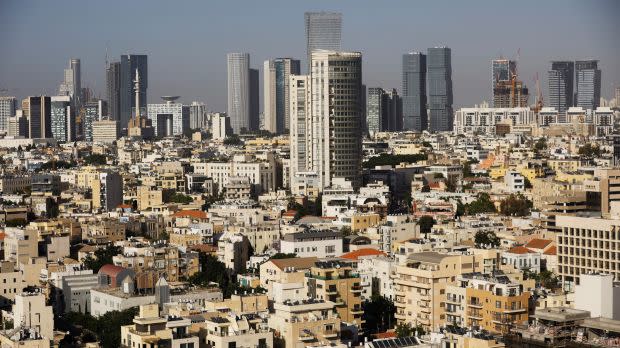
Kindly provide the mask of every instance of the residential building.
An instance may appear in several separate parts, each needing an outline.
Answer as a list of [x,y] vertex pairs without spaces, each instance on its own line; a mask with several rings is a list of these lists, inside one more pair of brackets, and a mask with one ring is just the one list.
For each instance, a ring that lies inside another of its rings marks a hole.
[[106,211],[114,210],[119,205],[123,202],[123,185],[121,176],[117,172],[109,171],[102,171],[91,181],[92,195],[92,203],[93,209],[100,209]]
[[21,293],[26,284],[23,283],[22,276],[20,270],[15,267],[17,263],[13,261],[0,261],[0,307],[5,308],[9,308],[14,301],[17,294]]
[[451,131],[453,127],[453,113],[452,106],[453,100],[452,81],[451,52],[450,48],[444,47],[428,48],[427,59],[428,97],[429,121],[429,131],[434,132]]
[[290,170],[290,180],[292,191],[299,185],[295,179],[297,173],[307,172],[311,170],[310,156],[312,149],[312,127],[313,125],[311,115],[311,95],[312,91],[310,83],[310,75],[304,75],[296,76],[291,74],[289,84],[290,94],[289,101],[291,104],[289,108],[290,116],[290,162],[289,166]]
[[294,301],[289,301],[274,304],[274,312],[269,317],[269,327],[277,331],[280,337],[284,340],[286,348],[294,348],[310,344],[318,346],[328,346],[334,342],[338,342],[340,334],[341,321],[336,312],[334,303],[330,301],[324,301],[313,299],[308,300]]
[[62,276],[62,286],[61,284],[64,308],[64,313],[73,312],[85,313],[90,313],[90,290],[98,286],[98,274],[82,274],[78,275]]
[[13,315],[15,327],[27,328],[34,329],[44,340],[53,340],[54,338],[53,334],[54,320],[53,311],[51,306],[46,306],[46,302],[45,295],[40,292],[24,292],[15,296],[15,303],[13,306]]
[[300,61],[292,58],[277,58],[275,59],[264,61],[263,75],[264,111],[264,129],[275,134],[280,134],[284,133],[290,129],[290,120],[291,114],[290,110],[291,104],[290,99],[290,91],[291,75],[300,75]]
[[427,101],[426,78],[427,71],[426,60],[426,55],[419,52],[411,52],[403,55],[402,60],[402,91],[403,95],[402,99],[403,107],[403,130],[409,130],[422,131],[428,129]]
[[323,258],[340,256],[343,252],[343,246],[342,233],[329,230],[309,230],[307,231],[284,234],[280,243],[280,252],[285,253],[294,253],[300,257],[316,257]]
[[102,121],[104,117],[108,115],[107,106],[108,108],[107,102],[103,100],[94,100],[84,103],[84,111],[82,119],[82,130],[85,141],[93,141],[94,125],[97,122]]
[[318,261],[317,257],[313,256],[311,257],[300,257],[281,259],[272,259],[265,262],[260,265],[260,286],[266,289],[269,299],[274,299],[274,284],[278,284],[299,283],[299,287],[303,290],[305,273]]
[[201,129],[205,129],[209,128],[207,104],[197,101],[193,101],[189,106],[189,129],[194,130]]
[[219,140],[221,141],[227,138],[232,132],[231,124],[230,119],[226,114],[222,113],[216,113],[211,115],[212,131],[212,136],[214,140]]
[[192,326],[192,321],[188,318],[173,316],[164,317],[160,316],[158,304],[149,304],[147,305],[140,305],[138,314],[133,320],[133,324],[129,325],[121,326],[121,345],[123,348],[144,347],[160,347],[164,346],[178,348],[198,348],[200,344],[200,337],[195,333],[190,332],[190,326]]
[[[474,108],[462,108],[456,111],[454,121],[454,127],[453,131],[455,135],[462,134],[469,135],[496,134],[498,124],[506,124],[513,126],[534,125],[536,121],[536,114],[529,107],[509,108],[492,108],[476,107]],[[547,119],[547,124],[552,123]]]
[[306,275],[306,287],[310,298],[333,302],[336,307],[336,311],[340,319],[345,322],[360,327],[364,321],[362,318],[363,311],[361,305],[362,301],[361,294],[363,291],[359,274],[354,272],[351,262],[347,261],[320,261],[315,263]]
[[119,137],[119,122],[115,120],[101,120],[92,122],[92,142],[97,143],[111,144],[116,141]]
[[200,342],[206,342],[208,347],[215,348],[243,347],[245,346],[249,347],[264,348],[273,347],[273,332],[269,330],[267,325],[263,322],[256,323],[257,320],[249,316],[223,315],[224,314],[210,316],[201,324],[200,335]]
[[245,271],[246,265],[250,255],[250,244],[247,237],[239,233],[235,233],[225,232],[219,239],[217,244],[218,248],[217,253],[218,260],[223,263],[227,268],[236,273],[240,273]]
[[506,251],[502,253],[502,263],[508,265],[512,265],[515,269],[520,270],[529,270],[536,273],[540,272],[541,266],[541,253],[536,252],[529,249],[523,246],[515,246]]
[[579,276],[580,284],[575,286],[574,301],[574,308],[578,310],[588,310],[593,318],[598,318],[598,317],[616,320],[620,320],[620,286],[614,282],[614,275],[608,274],[590,273],[592,274],[582,274]]
[[523,175],[517,171],[511,170],[507,171],[504,177],[504,183],[506,186],[507,191],[515,193],[516,192],[523,192],[525,189],[525,179]]

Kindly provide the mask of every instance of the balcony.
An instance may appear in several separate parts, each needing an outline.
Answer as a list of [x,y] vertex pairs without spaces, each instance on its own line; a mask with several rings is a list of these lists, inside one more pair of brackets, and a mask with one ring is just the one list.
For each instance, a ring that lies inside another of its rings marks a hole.
[[325,290],[326,294],[330,296],[333,295],[337,295],[338,293],[337,288],[333,287],[334,288],[330,287]]
[[336,306],[342,306],[346,305],[346,303],[341,297],[337,297],[333,302],[334,302]]
[[358,307],[359,308],[353,308],[350,310],[351,314],[356,315],[362,314],[364,313],[363,309]]
[[330,339],[334,339],[338,338],[339,334],[339,331],[335,330],[326,330],[322,332],[324,333],[323,334],[324,338]]
[[480,302],[476,301],[469,301],[467,304],[468,306],[478,308],[482,308],[483,306],[484,305]]
[[351,292],[354,293],[360,293],[364,290],[363,289],[362,287],[358,285],[355,285],[351,287]]
[[482,314],[481,312],[473,311],[468,311],[466,315],[472,319],[482,320]]
[[519,313],[526,312],[527,309],[525,308],[511,308],[505,307],[504,312],[505,313]]
[[315,339],[314,335],[310,332],[306,330],[305,330],[300,334],[298,339],[303,342],[311,341]]

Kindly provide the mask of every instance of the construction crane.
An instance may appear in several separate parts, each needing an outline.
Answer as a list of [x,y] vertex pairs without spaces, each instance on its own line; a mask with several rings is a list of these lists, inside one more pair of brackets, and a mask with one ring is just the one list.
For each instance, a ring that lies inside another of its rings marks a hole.
[[541,110],[544,104],[542,91],[540,87],[540,83],[538,73],[536,73],[534,79],[536,87],[536,100],[535,105],[530,109],[533,111],[537,113]]

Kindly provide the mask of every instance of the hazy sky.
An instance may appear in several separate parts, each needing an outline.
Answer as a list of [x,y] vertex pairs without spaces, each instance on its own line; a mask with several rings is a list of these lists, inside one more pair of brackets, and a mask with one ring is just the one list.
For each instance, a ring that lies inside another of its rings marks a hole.
[[515,58],[520,47],[519,74],[535,95],[534,75],[539,74],[543,93],[547,95],[546,74],[551,59],[599,59],[603,77],[602,94],[607,98],[612,96],[614,87],[620,85],[620,1],[525,0],[513,1],[482,0],[428,1],[407,0],[289,1],[254,0],[200,1],[121,0],[103,1],[0,0],[0,88],[9,89],[5,94],[21,97],[39,94],[55,94],[69,60],[73,56],[82,60],[82,85],[91,87],[95,93],[105,98],[105,55],[107,46],[110,60],[116,60],[123,53],[149,54],[149,102],[158,102],[161,95],[180,95],[183,102],[197,100],[207,102],[211,110],[226,111],[226,52],[250,52],[252,66],[261,70],[264,59],[276,57],[297,57],[305,63],[304,12],[322,10],[343,12],[343,49],[363,52],[363,80],[366,85],[401,89],[401,54],[410,51],[425,51],[429,46],[451,46],[455,106],[471,105],[490,98],[490,60],[495,57]]

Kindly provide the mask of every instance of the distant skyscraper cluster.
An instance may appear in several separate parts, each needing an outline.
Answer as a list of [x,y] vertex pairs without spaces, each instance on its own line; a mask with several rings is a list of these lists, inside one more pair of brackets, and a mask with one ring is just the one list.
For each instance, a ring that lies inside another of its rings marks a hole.
[[396,89],[388,90],[378,87],[367,88],[366,126],[368,133],[372,135],[378,132],[387,131],[400,131],[403,127],[403,123],[402,100]]
[[451,48],[443,47],[428,48],[427,65],[428,93],[429,125],[428,126],[429,131],[438,132],[452,130],[453,124],[453,111],[452,107],[453,101],[452,78],[451,57]]
[[426,55],[418,52],[412,52],[403,55],[402,60],[402,77],[403,123],[404,129],[409,130],[421,131],[427,129],[428,124],[427,107],[426,80]]
[[594,110],[600,105],[601,89],[601,71],[598,67],[598,60],[581,60],[579,61],[551,61],[551,68],[548,72],[548,99],[547,106],[557,109],[560,120],[566,120],[566,113],[570,107],[576,106],[588,110]]
[[263,78],[264,82],[263,88],[264,100],[263,106],[264,114],[264,129],[272,133],[279,134],[285,133],[289,130],[290,114],[289,105],[290,83],[290,75],[300,75],[300,64],[299,60],[291,58],[275,58],[277,59],[268,60],[264,62]]
[[517,62],[512,60],[504,59],[496,59],[492,61],[492,69],[491,88],[493,92],[492,100],[494,108],[507,108],[526,107],[528,102],[529,92],[524,83],[518,78],[517,71]]
[[311,60],[311,55],[314,50],[324,50],[341,51],[341,45],[342,19],[342,13],[328,12],[305,12],[305,27],[306,45],[307,63],[309,68]]

